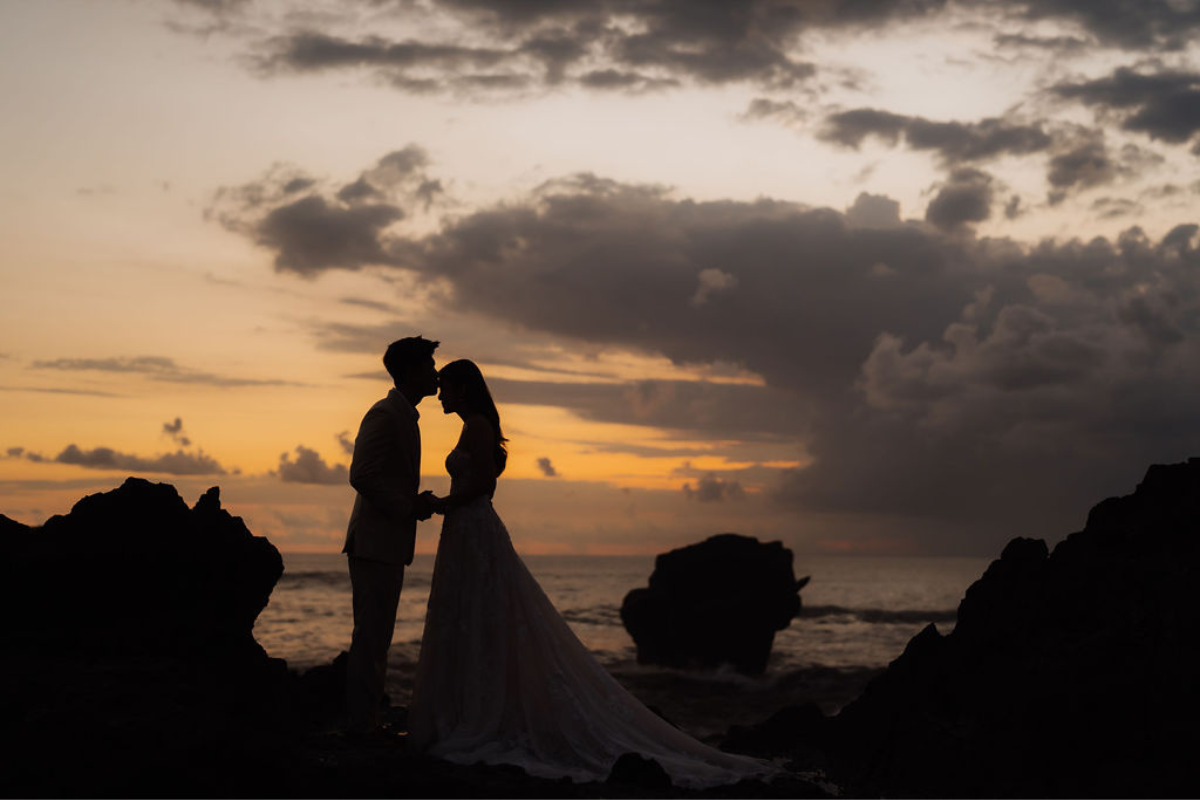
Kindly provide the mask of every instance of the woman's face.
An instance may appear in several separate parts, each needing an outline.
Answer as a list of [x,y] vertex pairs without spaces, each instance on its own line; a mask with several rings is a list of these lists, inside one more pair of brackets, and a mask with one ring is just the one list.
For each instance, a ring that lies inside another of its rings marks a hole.
[[456,413],[462,409],[463,395],[462,387],[453,383],[442,380],[439,383],[439,400],[442,406],[444,414]]

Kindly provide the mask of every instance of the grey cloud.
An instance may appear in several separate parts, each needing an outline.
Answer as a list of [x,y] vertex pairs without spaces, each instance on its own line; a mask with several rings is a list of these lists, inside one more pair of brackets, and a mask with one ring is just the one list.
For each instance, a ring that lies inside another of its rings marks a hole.
[[1074,22],[1106,44],[1131,50],[1145,50],[1176,49],[1184,47],[1195,38],[1196,31],[1200,28],[1200,8],[1193,3],[1181,3],[1170,0],[1027,0],[1013,4],[1012,12],[1019,14],[1030,20],[1055,19]]
[[28,392],[54,394],[60,394],[97,397],[122,397],[123,395],[103,391],[62,388],[54,387],[14,386],[0,386],[0,391],[17,392]]
[[1084,39],[1073,36],[1034,36],[1026,34],[1017,33],[1015,34],[997,34],[993,39],[996,46],[1001,48],[1032,49],[1050,50],[1061,56],[1078,53],[1090,47],[1092,43]]
[[343,297],[338,301],[342,304],[366,308],[377,311],[393,314],[397,313],[396,307],[392,304],[381,301],[364,298],[350,297]]
[[1127,324],[1134,326],[1153,344],[1162,346],[1175,344],[1184,341],[1184,333],[1171,321],[1168,309],[1163,304],[1145,296],[1133,296],[1118,311],[1118,319]]
[[88,468],[140,472],[162,473],[174,475],[193,475],[226,474],[225,469],[214,459],[203,452],[187,453],[182,450],[149,458],[120,452],[108,447],[100,447],[89,450],[83,450],[71,443],[53,459],[59,463],[76,465]]
[[739,482],[732,480],[724,480],[711,473],[698,478],[694,487],[690,482],[683,484],[682,491],[687,499],[699,502],[718,502],[744,499],[745,495],[744,489]]
[[283,482],[324,485],[349,485],[349,475],[347,467],[341,464],[327,464],[317,451],[298,445],[295,449],[295,458],[294,462],[286,452],[281,454],[277,473]]
[[278,271],[289,271],[304,275],[311,275],[328,268],[357,269],[367,265],[393,263],[393,259],[380,243],[380,233],[405,215],[398,207],[383,204],[348,207],[333,206],[320,196],[309,196],[293,203],[272,209],[257,227],[257,244],[276,251],[275,266]]
[[[872,227],[855,223],[853,214],[769,200],[702,202],[677,198],[659,187],[632,186],[588,175],[548,183],[529,197],[455,217],[433,235],[408,241],[408,269],[443,284],[446,313],[464,310],[512,329],[515,337],[550,336],[559,347],[622,349],[664,355],[679,364],[733,363],[765,379],[767,386],[666,381],[625,384],[567,384],[489,379],[497,402],[558,405],[589,419],[661,428],[687,439],[754,440],[792,446],[808,466],[788,472],[773,495],[783,506],[867,516],[883,529],[904,517],[906,530],[922,530],[915,518],[958,521],[927,526],[930,531],[980,531],[989,548],[1003,543],[1017,526],[1028,535],[1058,536],[1080,523],[1091,503],[1136,481],[1148,462],[1179,459],[1200,451],[1200,425],[1191,413],[1200,399],[1200,252],[1194,227],[1182,226],[1156,242],[1134,228],[1114,240],[1048,241],[1032,246],[914,223]],[[398,326],[344,329],[335,335],[358,352],[373,352]],[[708,268],[736,277],[737,286],[693,305],[698,275]],[[967,546],[947,538],[936,545],[945,552]],[[871,203],[883,219],[887,198]],[[968,189],[988,182],[967,176]]]
[[846,222],[853,226],[863,228],[896,228],[902,225],[899,202],[885,196],[862,192],[856,198],[855,202],[845,213]]
[[95,359],[62,358],[48,361],[40,360],[32,363],[30,368],[56,370],[71,372],[88,371],[143,374],[153,380],[173,383],[194,384],[205,384],[225,388],[255,386],[305,386],[306,384],[276,379],[259,379],[224,376],[180,367],[172,358],[157,356],[138,356]]
[[19,459],[24,459],[34,463],[43,463],[50,460],[38,452],[28,451],[23,447],[18,446],[7,448],[6,453],[6,458]]
[[238,187],[222,187],[215,194],[205,216],[218,222],[228,230],[251,237],[257,244],[274,252],[276,270],[310,276],[331,268],[357,270],[370,265],[398,264],[404,260],[403,252],[397,252],[388,228],[408,216],[401,204],[428,209],[445,194],[443,185],[427,173],[428,156],[424,149],[412,144],[383,156],[354,180],[325,193],[319,184],[287,164],[276,164],[257,180]]
[[274,38],[267,44],[267,52],[260,58],[259,67],[265,70],[313,71],[339,67],[360,67],[364,66],[408,68],[428,65],[445,68],[493,66],[506,58],[506,51],[488,48],[474,48],[445,44],[428,44],[418,41],[393,42],[376,36],[368,37],[357,42],[313,31],[308,31]]
[[1061,202],[1069,191],[1081,189],[1111,182],[1117,173],[1117,167],[1102,139],[1091,137],[1053,156],[1048,163],[1047,181],[1052,188],[1049,197],[1050,202],[1054,204]]
[[995,190],[993,176],[974,168],[960,168],[953,171],[946,181],[940,184],[937,194],[927,207],[925,217],[928,222],[945,230],[955,230],[969,223],[980,222],[989,218]]
[[579,84],[591,89],[607,90],[641,91],[665,88],[678,85],[678,81],[657,78],[631,71],[624,71],[610,68],[588,71],[579,76]]
[[[595,89],[649,90],[678,85],[683,81],[714,84],[745,81],[777,89],[791,89],[814,77],[816,66],[794,58],[798,37],[811,25],[850,23],[864,17],[863,13],[821,9],[802,2],[771,0],[734,3],[703,3],[662,0],[647,3],[612,0],[550,5],[443,0],[418,13],[449,11],[461,26],[456,35],[443,35],[437,42],[417,38],[393,39],[378,35],[355,38],[310,30],[285,32],[262,39],[250,60],[263,75],[354,69],[375,73],[402,91],[506,91],[555,86],[570,81]],[[414,9],[395,8],[398,20]],[[475,41],[489,41],[490,46],[463,45]],[[868,14],[877,20],[889,14]]]
[[819,136],[824,140],[857,149],[868,136],[875,136],[894,146],[902,137],[911,149],[934,151],[945,164],[984,160],[1006,155],[1022,155],[1044,151],[1050,147],[1053,139],[1041,126],[1011,122],[1000,118],[988,118],[974,123],[933,121],[921,117],[901,115],[876,109],[862,108],[829,114]]
[[797,435],[803,428],[803,421],[793,413],[794,398],[777,390],[744,384],[723,384],[695,381],[646,380],[626,383],[572,383],[528,381],[489,377],[488,382],[496,402],[503,404],[551,405],[569,409],[585,419],[631,425],[643,425],[677,431],[763,440]]
[[354,449],[354,439],[350,438],[350,431],[344,431],[336,434],[336,439],[342,451],[347,455],[353,455]]
[[173,422],[164,423],[162,427],[162,432],[167,435],[183,447],[188,447],[191,443],[190,439],[183,433],[183,423],[181,417],[176,417]]
[[539,457],[537,460],[537,466],[544,476],[552,478],[560,475],[548,457]]
[[1017,219],[1025,213],[1025,209],[1022,206],[1022,201],[1020,195],[1012,195],[1005,205],[1004,211],[1006,219],[1011,220]]
[[1121,66],[1105,77],[1077,82],[1063,82],[1051,88],[1051,93],[1061,98],[1078,101],[1103,113],[1119,115],[1126,130],[1143,133],[1151,138],[1175,144],[1188,142],[1200,128],[1200,73],[1163,69],[1147,72]]
[[777,101],[762,97],[754,98],[740,117],[745,121],[768,120],[773,120],[789,126],[796,126],[806,121],[808,117],[808,111],[792,100]]
[[1142,205],[1133,200],[1127,198],[1107,197],[1101,197],[1092,202],[1090,208],[1100,219],[1112,219],[1140,214],[1144,209]]

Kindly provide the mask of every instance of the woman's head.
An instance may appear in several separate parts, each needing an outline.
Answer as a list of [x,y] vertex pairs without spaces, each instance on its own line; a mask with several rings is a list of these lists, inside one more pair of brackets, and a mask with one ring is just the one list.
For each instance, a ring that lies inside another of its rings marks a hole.
[[495,457],[498,473],[503,471],[507,456],[504,444],[507,440],[502,433],[497,409],[481,372],[475,363],[465,358],[446,364],[438,373],[439,397],[445,414],[457,413],[463,416],[470,414],[480,414],[488,420],[496,434],[496,448]]

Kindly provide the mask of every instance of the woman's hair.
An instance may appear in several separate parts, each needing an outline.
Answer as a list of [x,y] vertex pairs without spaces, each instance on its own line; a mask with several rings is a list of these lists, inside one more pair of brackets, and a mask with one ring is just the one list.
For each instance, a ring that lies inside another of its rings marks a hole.
[[475,363],[466,359],[460,359],[446,364],[439,372],[439,382],[452,384],[463,389],[463,402],[469,412],[478,413],[484,416],[492,425],[496,438],[494,454],[498,475],[503,472],[506,465],[507,455],[505,444],[508,440],[502,434],[498,411],[481,372]]

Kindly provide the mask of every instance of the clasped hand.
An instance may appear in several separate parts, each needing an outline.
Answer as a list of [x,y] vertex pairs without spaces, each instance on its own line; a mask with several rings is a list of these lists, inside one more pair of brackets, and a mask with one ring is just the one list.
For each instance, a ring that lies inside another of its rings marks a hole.
[[419,521],[424,521],[429,519],[434,513],[441,514],[445,513],[447,506],[446,499],[437,497],[432,491],[426,490],[418,495],[414,509],[414,516]]

